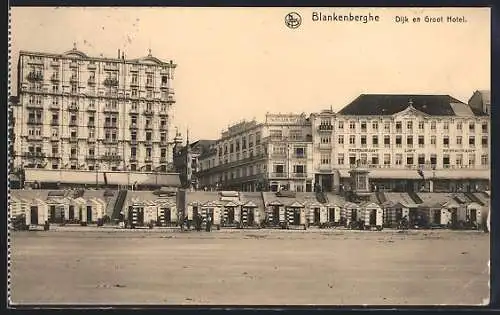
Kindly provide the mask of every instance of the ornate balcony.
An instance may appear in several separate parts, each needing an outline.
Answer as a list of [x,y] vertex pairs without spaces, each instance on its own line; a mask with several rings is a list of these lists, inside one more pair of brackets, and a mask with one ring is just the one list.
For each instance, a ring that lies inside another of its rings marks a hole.
[[28,81],[33,82],[39,81],[43,81],[44,78],[42,73],[38,72],[35,72],[31,71],[33,72],[29,72],[27,76]]
[[106,78],[103,82],[104,86],[109,87],[118,86],[118,82],[119,83],[117,79],[113,78]]

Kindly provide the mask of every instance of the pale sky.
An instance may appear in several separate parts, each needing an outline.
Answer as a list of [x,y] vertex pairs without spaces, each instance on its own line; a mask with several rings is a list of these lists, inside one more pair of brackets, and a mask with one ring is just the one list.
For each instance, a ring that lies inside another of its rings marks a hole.
[[[449,94],[466,102],[476,89],[490,89],[490,10],[486,8],[423,9],[271,8],[61,8],[12,8],[11,16],[12,56],[12,69],[16,69],[19,50],[61,53],[71,49],[75,41],[79,50],[94,56],[116,57],[118,49],[125,51],[127,59],[146,56],[150,47],[154,56],[164,60],[174,60],[178,65],[174,82],[177,100],[173,124],[183,131],[189,126],[190,140],[218,138],[222,130],[243,119],[264,119],[266,112],[283,112],[309,113],[332,107],[336,112],[362,93]],[[371,14],[380,16],[380,22],[363,23],[349,22],[312,22],[312,11],[328,14]],[[445,20],[447,15],[465,16],[467,23],[395,23],[395,16],[410,16],[443,16]],[[302,25],[296,29],[289,29],[284,22],[285,15],[292,11],[298,12],[302,17]],[[17,79],[13,70],[13,89]]]

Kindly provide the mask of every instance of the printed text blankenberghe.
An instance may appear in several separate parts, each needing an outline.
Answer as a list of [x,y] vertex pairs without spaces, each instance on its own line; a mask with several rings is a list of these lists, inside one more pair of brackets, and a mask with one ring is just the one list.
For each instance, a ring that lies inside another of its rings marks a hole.
[[351,14],[353,13],[339,15],[334,12],[326,14],[319,12],[312,12],[312,21],[317,22],[315,21],[330,22],[359,22],[363,23],[374,22],[379,22],[381,16],[377,15],[373,15],[370,13],[367,15],[363,15]]

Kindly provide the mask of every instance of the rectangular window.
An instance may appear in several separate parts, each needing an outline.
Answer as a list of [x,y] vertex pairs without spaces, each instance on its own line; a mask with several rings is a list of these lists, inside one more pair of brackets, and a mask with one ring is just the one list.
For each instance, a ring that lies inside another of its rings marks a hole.
[[407,160],[406,158],[407,163],[405,164],[409,165],[413,165],[414,163],[414,158],[413,154],[409,154],[408,156],[407,154]]
[[390,137],[389,135],[385,135],[384,138],[384,146],[387,148],[391,147],[390,146]]
[[457,130],[462,130],[462,123],[461,122],[457,122],[456,126],[457,128]]
[[344,142],[344,136],[343,135],[339,135],[338,138],[338,144],[342,144],[343,146]]
[[431,136],[431,145],[434,145],[435,147],[436,143],[436,136]]
[[396,132],[401,132],[402,130],[402,122],[396,122]]
[[456,144],[459,146],[462,146],[462,136],[457,136],[456,140]]
[[350,135],[349,138],[349,144],[351,145],[355,145],[355,137],[354,135]]
[[443,125],[443,129],[447,131],[448,129],[449,131],[449,122],[444,122]]
[[449,138],[448,136],[444,136],[443,139],[443,146],[445,147],[449,147]]
[[338,124],[338,129],[344,129],[344,125],[343,121],[339,121]]
[[474,136],[470,136],[469,139],[469,146],[471,147],[475,147],[475,138]]
[[484,148],[487,148],[488,146],[488,138],[487,136],[483,136],[481,140],[482,144],[483,149]]
[[338,165],[344,165],[344,155],[343,153],[339,153],[337,157],[337,161]]
[[419,130],[424,130],[424,124],[425,126],[424,121],[419,121],[418,126]]
[[419,136],[418,139],[418,143],[420,148],[423,148],[425,144],[424,136]]
[[375,131],[379,130],[378,129],[378,123],[377,121],[373,121],[372,124],[372,129]]
[[407,147],[411,148],[412,146],[413,148],[413,136],[407,136]]
[[390,124],[389,122],[385,122],[384,125],[384,131],[389,132],[390,132]]
[[391,163],[391,155],[389,154],[384,154],[384,165],[390,165]]
[[372,143],[374,147],[378,147],[378,136],[372,136]]
[[413,122],[411,121],[407,121],[407,130],[411,131],[412,129],[413,131]]

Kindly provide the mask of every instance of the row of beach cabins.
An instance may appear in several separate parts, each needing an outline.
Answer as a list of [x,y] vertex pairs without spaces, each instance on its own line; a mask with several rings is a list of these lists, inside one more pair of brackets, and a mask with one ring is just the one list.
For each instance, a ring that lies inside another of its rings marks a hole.
[[129,228],[153,227],[170,227],[179,226],[181,222],[189,228],[198,217],[205,223],[209,220],[215,228],[306,228],[312,226],[327,228],[373,229],[380,230],[384,228],[400,228],[403,220],[408,223],[406,228],[437,228],[482,229],[486,223],[486,218],[489,212],[489,202],[470,201],[453,194],[435,193],[421,194],[423,203],[415,204],[402,193],[388,193],[383,201],[375,196],[361,203],[350,202],[338,195],[326,194],[321,203],[316,193],[264,192],[259,193],[226,191],[220,192],[189,191],[165,194],[159,194],[151,192],[125,191],[122,204],[116,205],[118,192],[88,191],[76,195],[65,191],[53,191],[25,190],[11,194],[10,203],[10,218],[22,217],[26,228],[35,229],[42,227],[49,229],[51,224],[107,225],[114,224]]

